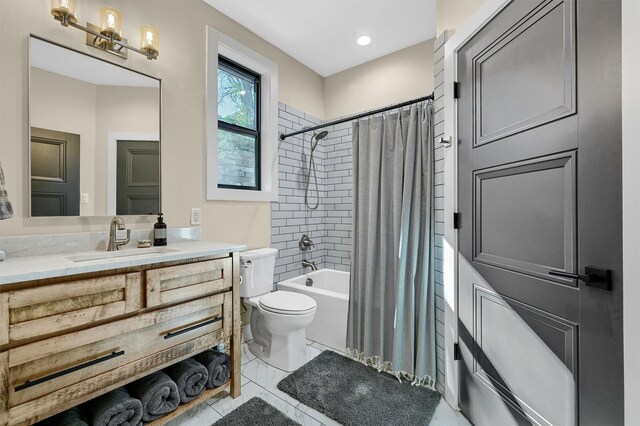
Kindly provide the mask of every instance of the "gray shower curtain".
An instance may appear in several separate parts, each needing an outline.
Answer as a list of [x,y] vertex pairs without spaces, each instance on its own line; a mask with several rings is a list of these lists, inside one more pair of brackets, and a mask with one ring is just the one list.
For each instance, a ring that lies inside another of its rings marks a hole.
[[416,384],[434,387],[436,374],[434,278],[433,137],[433,102],[427,101],[396,113],[357,122],[353,126],[354,197],[354,249],[352,257],[347,345],[354,357],[378,368],[412,380]]

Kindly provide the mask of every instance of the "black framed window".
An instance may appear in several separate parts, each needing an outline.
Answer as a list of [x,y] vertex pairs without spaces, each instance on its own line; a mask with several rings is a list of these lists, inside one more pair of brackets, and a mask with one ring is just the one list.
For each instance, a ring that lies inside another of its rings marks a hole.
[[218,68],[218,142],[217,150],[218,158],[218,187],[222,188],[256,190],[261,190],[260,170],[260,75],[238,64],[219,55]]

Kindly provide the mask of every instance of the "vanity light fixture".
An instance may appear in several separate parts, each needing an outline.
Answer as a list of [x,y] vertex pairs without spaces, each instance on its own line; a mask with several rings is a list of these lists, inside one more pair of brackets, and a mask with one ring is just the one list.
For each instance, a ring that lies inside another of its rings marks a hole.
[[63,27],[74,27],[87,33],[87,45],[91,46],[116,55],[126,59],[128,50],[142,54],[150,60],[158,59],[159,51],[159,34],[158,30],[148,25],[144,25],[141,29],[141,47],[137,48],[130,45],[122,35],[122,13],[114,7],[102,7],[99,27],[88,22],[85,27],[77,23],[77,0],[51,0],[51,13],[55,20],[59,21]]

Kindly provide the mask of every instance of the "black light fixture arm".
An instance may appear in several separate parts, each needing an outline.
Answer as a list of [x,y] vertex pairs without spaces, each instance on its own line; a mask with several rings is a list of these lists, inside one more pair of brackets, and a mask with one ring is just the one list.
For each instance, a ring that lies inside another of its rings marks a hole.
[[420,102],[434,99],[433,92],[431,95],[392,105],[371,111],[370,111],[356,115],[343,118],[312,127],[305,128],[301,130],[286,134],[280,134],[280,140],[284,140],[288,137],[312,131],[355,120],[380,113],[410,105]]

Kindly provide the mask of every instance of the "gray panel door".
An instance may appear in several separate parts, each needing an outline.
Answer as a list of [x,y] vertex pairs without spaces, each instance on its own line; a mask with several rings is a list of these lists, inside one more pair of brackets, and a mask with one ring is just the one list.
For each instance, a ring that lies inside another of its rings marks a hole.
[[121,215],[155,214],[159,213],[160,197],[160,168],[159,145],[158,141],[117,141],[117,167],[116,214]]
[[[459,320],[461,359],[460,403],[464,413],[477,425],[537,424],[542,425],[623,425],[622,290],[620,60],[620,0],[514,0],[458,51],[459,208],[461,216],[459,239]],[[554,271],[583,275],[588,265],[612,270],[612,287],[610,291],[586,285],[584,281],[549,274]]]
[[80,216],[80,135],[67,133],[31,127],[31,216]]

